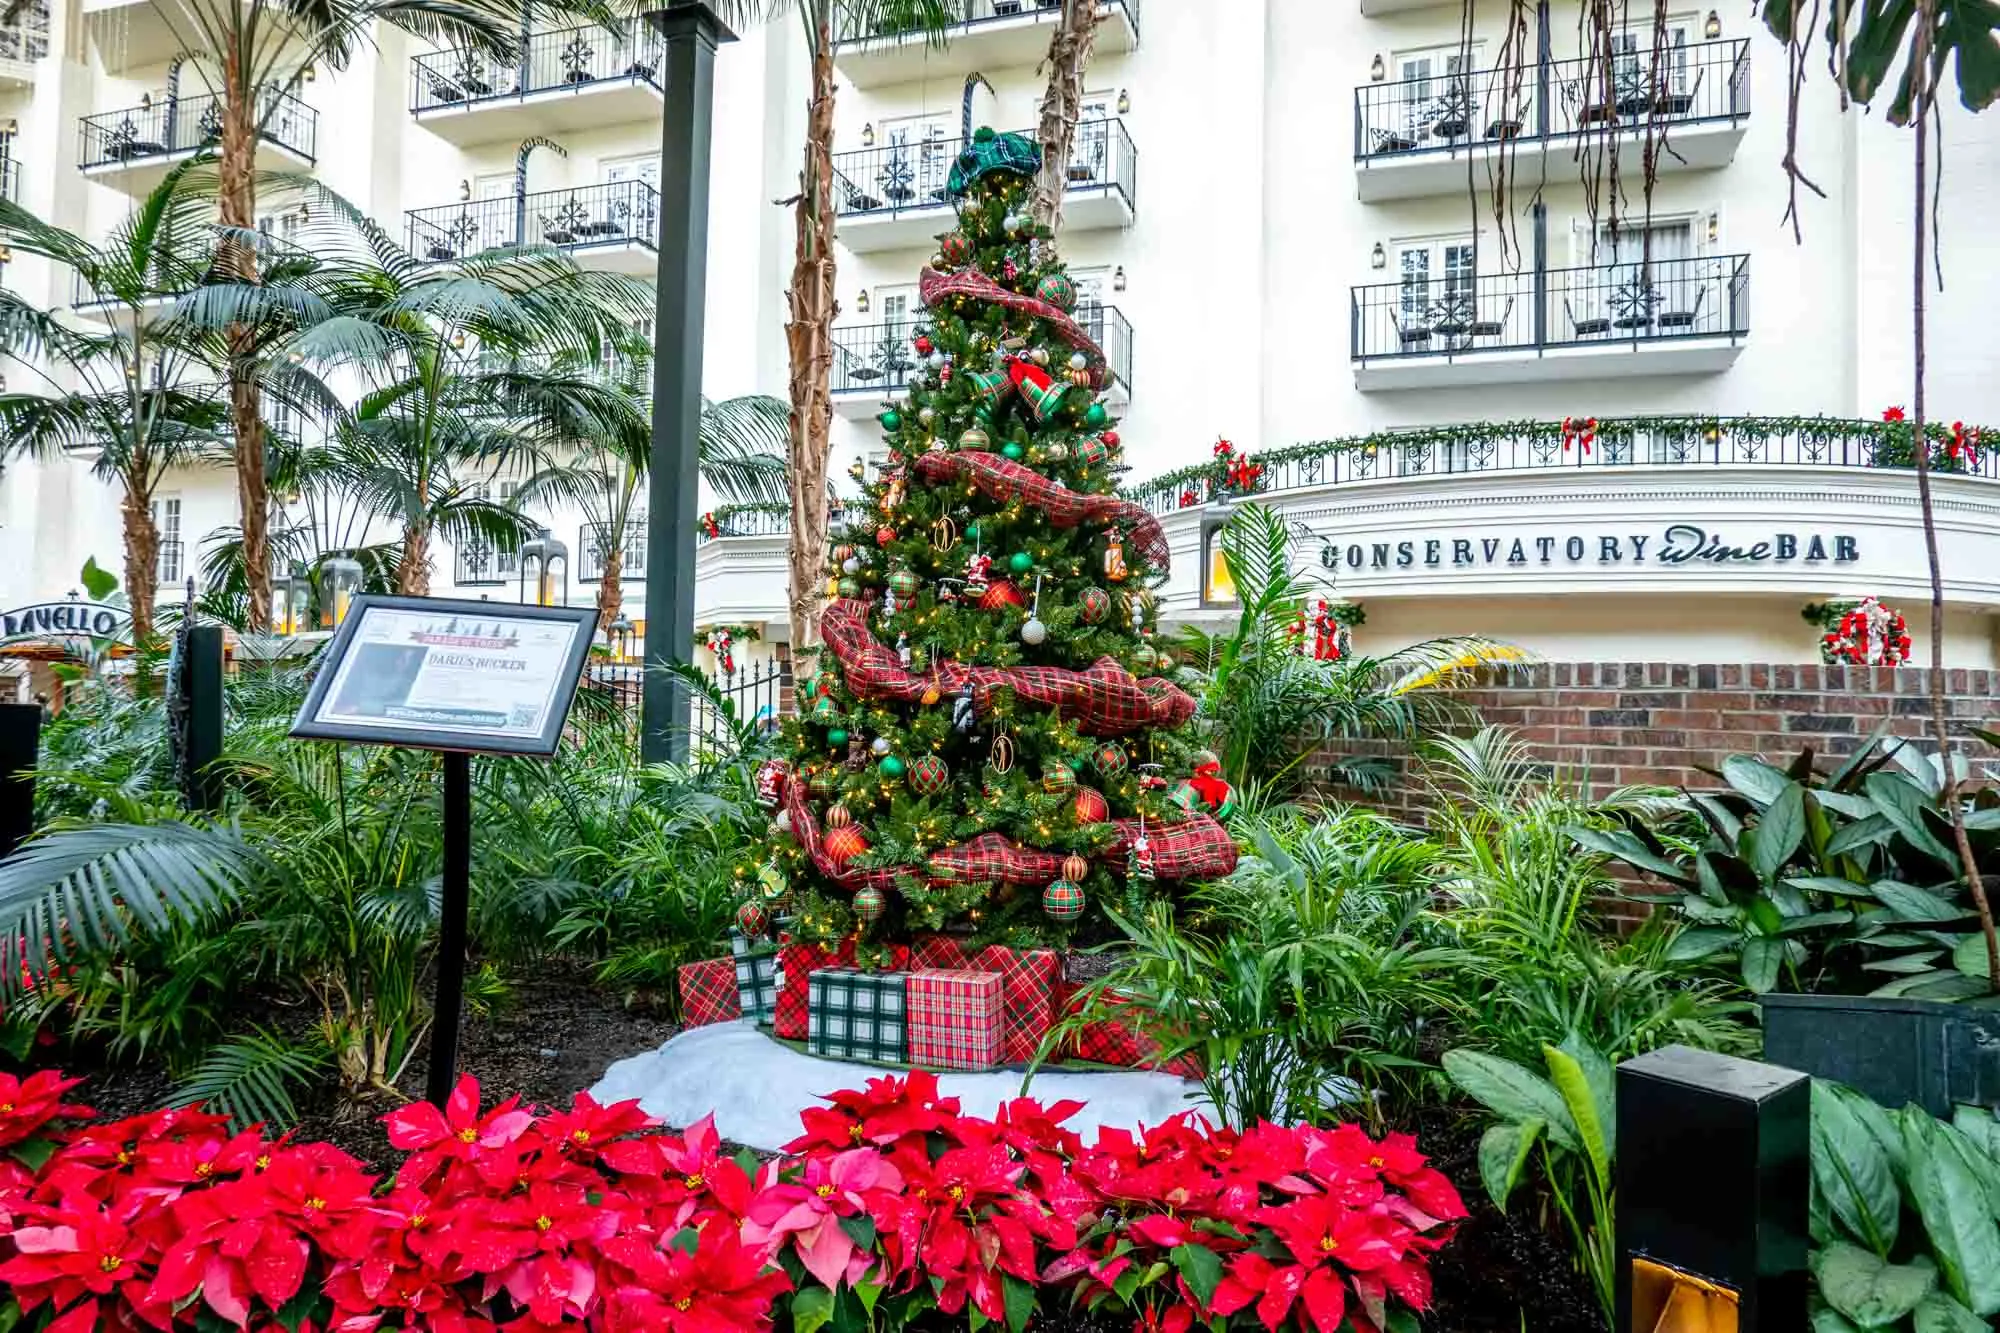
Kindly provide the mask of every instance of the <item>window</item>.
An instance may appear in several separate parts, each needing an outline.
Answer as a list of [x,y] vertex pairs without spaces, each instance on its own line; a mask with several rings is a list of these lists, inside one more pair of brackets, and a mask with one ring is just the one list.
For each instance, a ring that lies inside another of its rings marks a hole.
[[[1691,93],[1689,46],[1694,40],[1695,21],[1691,15],[1668,19],[1656,63],[1654,53],[1656,32],[1651,21],[1628,26],[1610,35],[1614,85],[1618,91],[1621,110],[1643,114],[1649,102],[1659,101],[1661,111],[1673,115],[1687,111],[1686,99]],[[1648,85],[1657,73],[1661,85],[1656,99],[1647,95]]]
[[151,513],[156,529],[158,545],[156,582],[162,586],[180,583],[183,578],[183,553],[181,533],[182,503],[180,497],[158,497],[151,502]]
[[658,234],[658,190],[661,162],[657,153],[628,158],[607,160],[601,167],[601,178],[605,188],[596,192],[603,197],[599,205],[589,211],[615,230],[610,233],[654,242]]
[[1398,246],[1400,283],[1399,308],[1406,326],[1449,313],[1469,313],[1476,297],[1476,242],[1468,238],[1441,239],[1404,242]]
[[884,119],[880,142],[886,146],[876,151],[874,183],[893,207],[943,202],[950,168],[959,146],[956,142],[956,125],[948,115],[933,115]]
[[1446,140],[1467,135],[1473,115],[1471,73],[1478,65],[1479,47],[1462,48],[1455,46],[1402,53],[1397,58],[1401,108],[1400,116],[1411,139],[1419,146],[1433,140]]
[[1112,170],[1110,151],[1113,128],[1115,95],[1108,92],[1085,94],[1080,106],[1068,172],[1071,185],[1103,184],[1109,180]]

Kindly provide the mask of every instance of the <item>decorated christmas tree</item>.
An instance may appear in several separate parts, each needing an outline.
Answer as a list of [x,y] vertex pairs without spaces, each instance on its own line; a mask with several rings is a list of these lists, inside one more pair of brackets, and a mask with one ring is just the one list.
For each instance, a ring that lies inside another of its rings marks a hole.
[[1195,701],[1165,677],[1173,661],[1156,640],[1155,586],[1168,574],[1168,547],[1157,519],[1114,492],[1122,445],[1103,398],[1111,379],[1103,352],[1073,315],[1077,290],[1028,208],[1040,150],[1024,137],[979,131],[948,179],[958,221],[920,277],[924,315],[912,330],[910,397],[880,414],[891,454],[833,535],[822,651],[798,690],[799,714],[784,731],[785,756],[759,772],[760,793],[776,813],[770,834],[743,865],[745,933],[759,935],[779,912],[805,942],[835,941],[858,929],[865,944],[899,941],[945,927],[1016,945],[1103,935],[1106,903],[1131,911],[1180,882],[1228,874],[1237,854],[1217,819],[1230,798],[1186,732]]

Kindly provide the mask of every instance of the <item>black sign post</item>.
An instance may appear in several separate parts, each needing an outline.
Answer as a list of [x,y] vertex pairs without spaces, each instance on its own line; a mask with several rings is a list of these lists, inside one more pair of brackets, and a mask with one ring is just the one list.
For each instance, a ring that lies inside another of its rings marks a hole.
[[35,782],[32,773],[37,764],[42,710],[39,704],[0,703],[0,857],[10,856],[33,831]]
[[290,736],[438,751],[443,759],[443,856],[438,968],[426,1098],[441,1106],[455,1084],[469,915],[472,806],[470,755],[476,753],[548,757],[557,749],[597,621],[592,607],[497,606],[492,603],[364,594],[356,598],[327,651]]

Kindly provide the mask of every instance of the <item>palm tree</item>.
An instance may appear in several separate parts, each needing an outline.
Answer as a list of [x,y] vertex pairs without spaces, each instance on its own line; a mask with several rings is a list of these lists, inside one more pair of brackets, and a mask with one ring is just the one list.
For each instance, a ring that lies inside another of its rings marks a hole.
[[1040,108],[1038,132],[1044,158],[1033,196],[1032,213],[1034,221],[1056,233],[1060,230],[1063,202],[1068,185],[1068,174],[1084,91],[1084,74],[1094,47],[1098,0],[1062,0],[1061,14],[1043,62],[1047,69],[1047,80]]
[[[150,0],[183,53],[210,53],[222,109],[217,151],[219,221],[227,228],[247,233],[256,223],[256,144],[305,77],[317,67],[344,68],[358,51],[373,47],[369,34],[378,22],[429,40],[504,57],[518,50],[525,6],[521,0],[324,0],[310,5],[275,0]],[[268,628],[270,577],[267,537],[269,494],[264,456],[266,432],[260,406],[261,381],[247,330],[230,330],[231,354],[227,367],[235,433],[235,462],[252,628]],[[229,246],[227,268],[244,281],[257,280],[257,251],[240,243]],[[583,8],[583,0],[561,0],[565,7]]]
[[124,565],[135,647],[152,643],[160,542],[151,507],[156,488],[173,469],[218,458],[229,413],[200,346],[171,320],[156,317],[161,301],[201,281],[217,258],[211,217],[212,192],[190,164],[181,164],[100,245],[48,224],[13,202],[0,199],[0,242],[69,270],[105,321],[102,330],[81,327],[33,306],[12,290],[0,290],[0,347],[40,382],[36,391],[0,393],[0,452],[58,458],[77,450],[94,450],[93,472],[120,486]]
[[834,38],[887,31],[899,34],[921,32],[927,42],[940,43],[957,18],[945,0],[714,0],[714,7],[727,23],[740,28],[790,10],[800,23],[810,61],[806,138],[799,193],[794,197],[795,253],[786,329],[789,357],[791,511],[790,570],[791,639],[795,653],[816,642],[823,556],[828,538],[828,514],[825,499],[832,414],[830,397],[831,327],[838,310],[835,292],[833,166],[835,91]]
[[318,268],[290,284],[229,283],[207,286],[182,304],[185,319],[205,329],[232,329],[288,320],[298,328],[265,362],[264,385],[350,374],[364,385],[358,400],[333,412],[325,454],[311,462],[322,485],[399,531],[394,587],[408,596],[429,593],[432,539],[478,540],[510,550],[532,531],[516,510],[482,496],[473,478],[506,466],[532,472],[588,439],[615,437],[638,428],[632,397],[594,372],[608,347],[636,351],[635,322],[654,309],[651,287],[633,278],[584,270],[571,256],[545,247],[502,247],[456,260],[419,260],[344,199],[325,191],[313,211]]
[[[514,501],[519,508],[556,498],[582,509],[594,538],[601,574],[597,598],[600,625],[608,626],[619,618],[623,604],[622,579],[627,551],[627,535],[647,474],[651,442],[650,419],[636,404],[632,417],[612,432],[593,436],[572,458],[558,460],[526,480]],[[782,502],[786,491],[784,449],[788,439],[789,407],[782,401],[765,395],[749,395],[716,402],[703,400],[698,441],[700,475],[705,485],[731,502]]]

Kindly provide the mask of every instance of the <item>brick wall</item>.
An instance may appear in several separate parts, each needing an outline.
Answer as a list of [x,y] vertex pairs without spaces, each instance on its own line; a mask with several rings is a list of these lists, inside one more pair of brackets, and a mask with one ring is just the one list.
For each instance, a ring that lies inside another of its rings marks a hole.
[[[1715,767],[1730,753],[1756,753],[1781,764],[1809,745],[1822,757],[1848,755],[1886,722],[1890,733],[1929,744],[1929,704],[1926,669],[1806,665],[1619,663],[1535,663],[1503,667],[1454,694],[1488,724],[1504,725],[1519,734],[1537,759],[1577,772],[1598,789],[1637,783],[1698,787],[1717,785],[1700,767]],[[2000,752],[1967,732],[1970,727],[2000,731],[2000,671],[1955,669],[1947,672],[1949,715],[1978,776],[2000,779]],[[1411,795],[1402,783],[1393,795],[1370,802],[1412,815]],[[1393,754],[1390,746],[1341,746],[1343,753]]]

